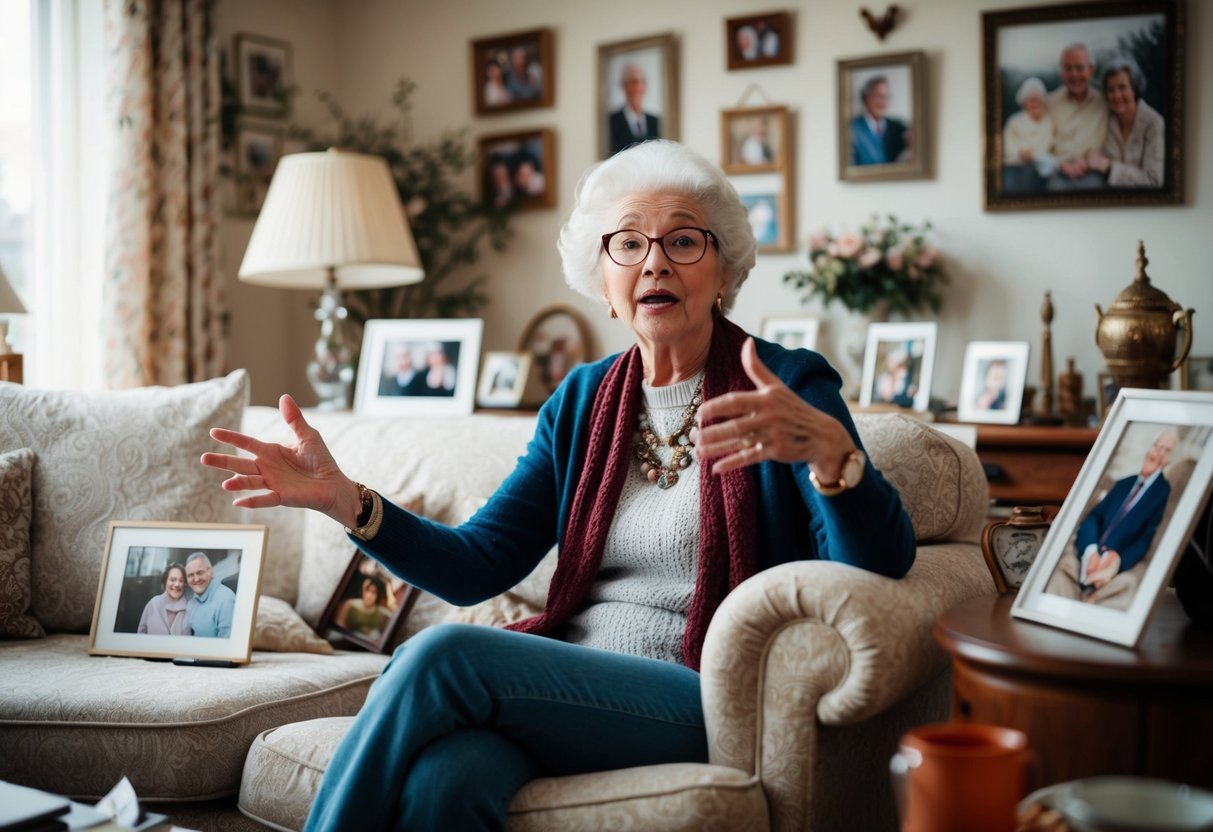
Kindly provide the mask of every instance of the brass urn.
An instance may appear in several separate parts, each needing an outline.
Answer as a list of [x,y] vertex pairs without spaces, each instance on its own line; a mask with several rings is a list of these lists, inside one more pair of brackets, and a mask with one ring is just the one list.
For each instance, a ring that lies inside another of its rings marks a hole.
[[[1108,370],[1120,388],[1133,387],[1152,389],[1167,387],[1167,377],[1179,367],[1187,356],[1191,345],[1193,309],[1185,310],[1152,284],[1145,270],[1147,262],[1143,243],[1138,241],[1137,274],[1132,283],[1117,295],[1106,313],[1096,304],[1098,319],[1095,341],[1104,357]],[[1177,350],[1177,339],[1182,331],[1182,343]]]

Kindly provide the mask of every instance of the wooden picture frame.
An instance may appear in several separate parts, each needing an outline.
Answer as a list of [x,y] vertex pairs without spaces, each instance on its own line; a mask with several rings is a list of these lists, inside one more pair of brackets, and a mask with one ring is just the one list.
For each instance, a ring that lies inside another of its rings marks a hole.
[[284,118],[288,115],[292,83],[291,60],[291,45],[285,41],[253,34],[239,34],[235,36],[236,98],[241,113],[269,117]]
[[721,110],[721,166],[727,174],[742,174],[772,172],[783,172],[790,168],[792,150],[789,110],[784,106],[763,106]]
[[[386,568],[361,552],[356,550],[318,622],[317,631],[323,634],[336,634],[346,641],[374,652],[383,653],[390,651],[394,636],[415,603],[418,592],[416,588],[390,573]],[[367,589],[373,589],[377,594],[373,604],[369,603]]]
[[532,356],[529,352],[517,351],[490,351],[485,353],[481,374],[477,398],[477,404],[482,407],[517,408],[522,401],[531,367]]
[[[632,144],[652,138],[679,139],[679,57],[678,42],[674,34],[666,33],[647,37],[603,44],[598,47],[598,106],[596,114],[600,158],[606,158]],[[630,95],[632,105],[639,104],[643,127],[629,124],[626,107]]]
[[1030,344],[1025,341],[976,341],[968,343],[965,353],[958,407],[958,418],[964,422],[1003,424],[1018,424],[1020,417],[1029,358]]
[[793,15],[788,12],[772,12],[764,14],[725,19],[724,24],[726,66],[729,71],[791,64],[793,60]]
[[470,45],[473,110],[477,116],[493,115],[521,110],[554,106],[555,100],[555,72],[552,28],[543,28],[472,40]]
[[868,327],[859,405],[866,408],[875,405],[889,405],[926,413],[928,409],[938,328],[937,322],[873,323]]
[[88,654],[170,659],[183,658],[244,664],[250,660],[264,554],[268,533],[265,525],[128,521],[110,522],[89,637]]
[[548,398],[576,365],[593,360],[595,356],[593,335],[588,323],[578,311],[566,305],[553,305],[540,310],[528,324],[519,341],[518,351],[528,353],[532,358],[527,381],[524,390],[523,403],[530,405],[540,404]]
[[484,321],[477,319],[375,319],[366,321],[355,393],[355,411],[360,414],[468,414],[472,413]]
[[[929,178],[932,130],[928,121],[927,82],[927,60],[924,51],[914,51],[840,60],[837,64],[839,179],[846,181],[885,181]],[[882,117],[873,121],[873,113]]]
[[764,318],[761,327],[761,338],[779,344],[788,349],[802,349],[815,351],[820,329],[821,319],[815,316],[774,316]]
[[557,204],[555,133],[552,129],[543,128],[524,132],[486,136],[479,139],[479,165],[482,201],[498,208],[514,207],[520,210],[552,208]]
[[262,207],[277,164],[283,153],[283,128],[273,126],[245,123],[238,126],[236,141],[236,167],[237,209],[239,214],[246,216],[256,216]]
[[1136,646],[1190,539],[1213,482],[1213,393],[1128,389],[1120,392],[1012,607],[1012,615],[1132,648]]
[[[1013,9],[982,14],[984,96],[983,145],[985,208],[989,211],[1106,206],[1178,204],[1183,203],[1185,3],[1181,0],[1136,0],[1130,3],[1092,2]],[[1093,89],[1100,98],[1106,95],[1104,72],[1116,91],[1116,110],[1125,113],[1124,101],[1138,98],[1129,143],[1114,129],[1120,117],[1110,109],[1075,104],[1076,97]],[[1138,71],[1117,70],[1126,54]],[[1068,83],[1061,72],[1063,61],[1071,67]],[[1108,126],[1101,130],[1095,119],[1104,115]]]

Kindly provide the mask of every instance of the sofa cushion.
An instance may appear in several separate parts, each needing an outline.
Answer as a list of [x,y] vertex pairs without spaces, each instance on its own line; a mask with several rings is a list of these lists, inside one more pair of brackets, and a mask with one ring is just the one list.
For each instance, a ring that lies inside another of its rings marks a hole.
[[898,491],[911,522],[917,542],[948,540],[978,542],[985,523],[989,497],[988,483],[975,451],[953,438],[933,429],[920,420],[902,415],[887,414],[855,414],[854,420],[864,446],[872,462]]
[[35,458],[34,452],[26,448],[0,454],[0,638],[38,638],[44,635],[43,627],[28,613],[31,599],[30,548],[29,531],[32,515],[31,481]]
[[254,650],[280,652],[309,652],[329,655],[334,652],[333,647],[328,641],[319,637],[288,603],[281,599],[263,595],[258,600],[253,645]]
[[236,795],[246,752],[256,735],[270,727],[318,717],[355,714],[388,657],[369,653],[341,652],[326,656],[307,653],[254,653],[250,664],[232,668],[185,667],[142,659],[88,656],[86,636],[60,634],[36,641],[13,641],[0,644],[4,692],[0,702],[0,779],[82,798],[99,798],[125,773],[143,801],[194,801]]
[[[708,830],[760,832],[767,828],[767,803],[760,782],[738,769],[690,763],[652,766],[557,778],[542,778],[528,784],[513,799],[508,808],[507,831],[633,829],[698,831]],[[330,758],[352,722],[352,718],[330,718],[283,726],[261,733],[249,749],[240,790],[239,807],[247,816],[278,829],[301,830]]]
[[0,452],[25,447],[33,449],[38,458],[33,477],[32,562],[32,614],[49,631],[88,632],[91,621],[108,526],[110,520],[208,522],[231,522],[239,518],[215,473],[197,463],[200,454],[219,447],[206,433],[211,426],[238,428],[248,396],[248,376],[242,369],[225,377],[195,384],[104,392],[71,392],[38,390],[15,385],[0,385]]

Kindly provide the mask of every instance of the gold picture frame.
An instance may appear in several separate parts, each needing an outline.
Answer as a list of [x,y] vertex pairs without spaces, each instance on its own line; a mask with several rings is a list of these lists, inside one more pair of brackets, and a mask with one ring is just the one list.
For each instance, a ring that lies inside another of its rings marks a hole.
[[[838,129],[838,153],[839,179],[846,181],[886,181],[930,178],[931,129],[928,122],[927,89],[927,58],[923,50],[842,60],[837,61]],[[875,121],[864,102],[869,99],[883,120]]]
[[[679,57],[678,40],[671,32],[646,37],[603,44],[598,47],[598,82],[597,134],[599,138],[599,157],[604,159],[634,143],[651,138],[678,139],[680,135],[679,100]],[[645,122],[645,133],[639,136],[628,125],[623,109],[627,99],[628,79],[637,75],[643,80],[643,88],[640,92],[642,114]]]

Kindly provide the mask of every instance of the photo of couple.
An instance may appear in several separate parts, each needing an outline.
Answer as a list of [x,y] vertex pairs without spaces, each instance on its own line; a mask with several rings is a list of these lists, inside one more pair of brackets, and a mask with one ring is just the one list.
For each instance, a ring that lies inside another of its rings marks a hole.
[[401,340],[387,342],[384,363],[377,390],[380,396],[431,397],[437,396],[450,397],[455,394],[460,346],[459,342],[420,341]]
[[1168,183],[1169,84],[1166,53],[1167,19],[1165,14],[1138,14],[1003,27],[996,34],[998,105],[990,111],[999,118],[998,135],[988,137],[997,151],[998,194],[1009,195],[1096,192],[1113,189],[1162,190]]
[[231,637],[240,567],[240,550],[197,550],[167,547],[131,546],[128,551],[114,632],[156,635],[191,636],[226,639]]

